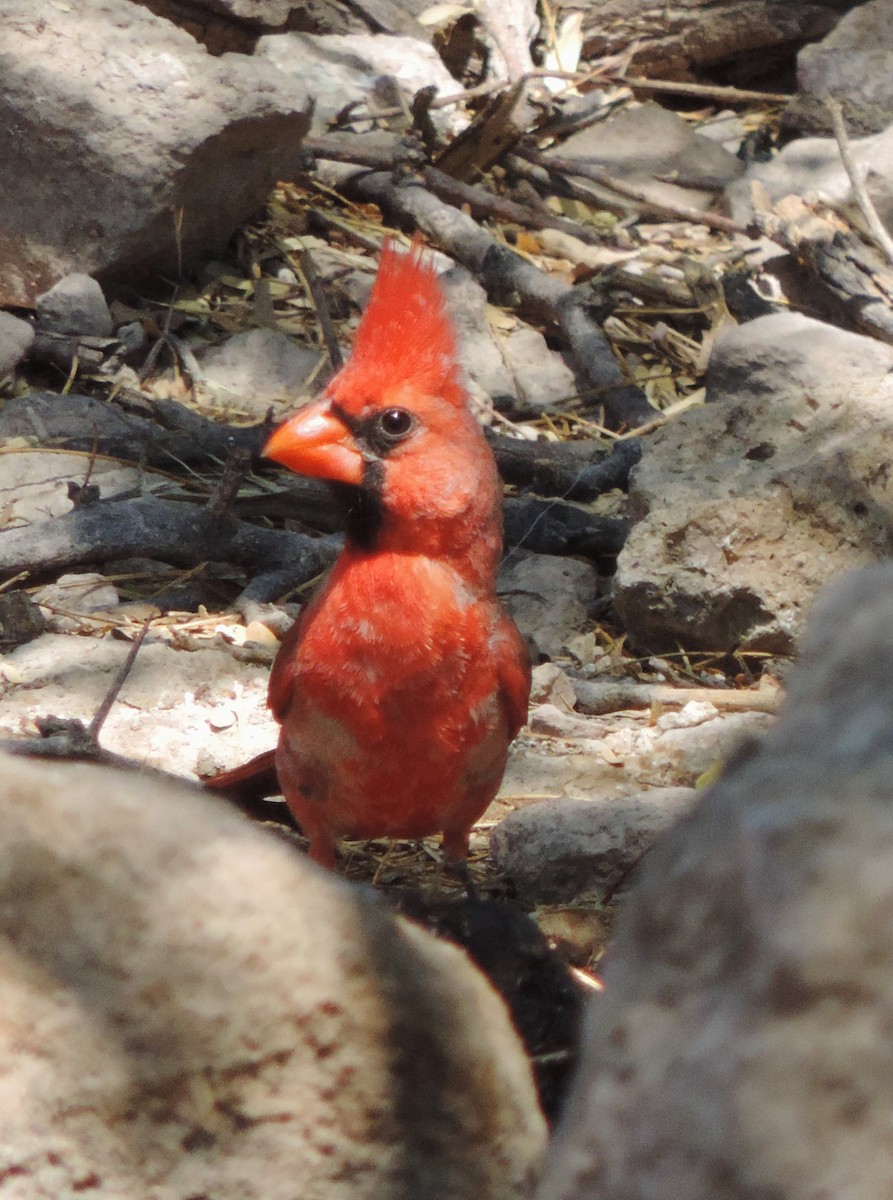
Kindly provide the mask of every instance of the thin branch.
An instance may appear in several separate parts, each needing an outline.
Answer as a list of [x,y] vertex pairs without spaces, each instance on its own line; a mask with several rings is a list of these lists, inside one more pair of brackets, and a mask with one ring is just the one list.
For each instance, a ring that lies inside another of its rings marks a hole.
[[436,196],[458,207],[468,205],[472,212],[535,229],[555,229],[588,244],[601,244],[604,239],[602,234],[577,222],[556,216],[548,212],[498,196],[479,186],[463,182],[448,175],[434,167],[426,167],[422,172],[425,183]]
[[99,733],[129,674],[149,629],[152,620],[151,616],[146,618],[140,630],[131,647],[126,659],[89,725],[87,729],[88,738],[97,744]]
[[588,179],[656,212],[662,213],[674,218],[705,226],[726,233],[747,233],[746,227],[728,217],[687,206],[671,204],[649,194],[647,190],[633,186],[614,177],[610,173],[583,160],[542,154],[538,151],[527,148],[519,148],[516,152],[534,164],[547,170]]
[[852,146],[846,129],[841,102],[835,97],[826,97],[825,103],[831,119],[832,127],[843,165],[849,179],[853,193],[871,236],[889,261],[893,265],[893,240],[881,221],[866,188],[862,172],[852,152]]
[[298,251],[298,265],[317,318],[325,347],[333,370],[338,371],[343,364],[343,357],[326,295],[310,254],[305,248]]
[[710,703],[723,712],[757,712],[776,713],[782,696],[779,690],[684,687],[637,683],[629,680],[611,677],[598,680],[588,680],[576,678],[572,680],[580,711],[588,715],[603,715],[629,709],[639,710],[656,705],[679,709],[689,702]]
[[788,104],[793,97],[788,94],[767,92],[724,86],[665,80],[653,80],[642,77],[629,76],[623,73],[613,74],[609,72],[603,77],[609,82],[626,86],[635,90],[685,95],[707,99],[715,99],[724,103],[773,103]]

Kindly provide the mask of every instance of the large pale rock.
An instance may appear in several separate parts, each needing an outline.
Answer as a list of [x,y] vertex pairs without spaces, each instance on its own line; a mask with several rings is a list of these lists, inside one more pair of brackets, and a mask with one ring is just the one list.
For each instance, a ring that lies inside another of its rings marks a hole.
[[367,893],[348,888],[216,802],[153,780],[84,766],[2,759],[0,773],[0,1192],[5,1200],[64,1200],[85,1194],[110,1200],[185,1200],[202,1195],[224,1200],[444,1197],[522,1197],[529,1192],[545,1138],[529,1069],[502,1004],[462,953],[393,918]]
[[722,651],[738,648],[789,653],[802,627],[804,613],[821,585],[843,570],[887,557],[893,528],[893,481],[885,465],[893,449],[893,348],[792,313],[762,317],[719,336],[706,378],[709,404],[670,423],[647,440],[631,483],[632,515],[638,518],[618,559],[613,598],[624,623],[638,643],[654,648],[682,645]]
[[[438,96],[456,95],[457,85],[431,44],[414,37],[362,34],[317,34],[293,32],[266,36],[258,41],[255,59],[269,63],[307,87],[314,100],[313,129],[324,133],[330,119],[351,103],[362,101],[376,108],[391,107],[378,98],[381,77],[392,77],[409,102],[414,94],[423,87],[436,86]],[[431,111],[432,120],[444,131],[458,132],[469,121],[456,108]]]
[[46,0],[5,0],[3,16],[0,154],[6,176],[16,184],[0,192],[0,303],[28,304],[60,277],[75,271],[116,279],[142,271],[177,273],[181,267],[223,248],[235,227],[263,203],[276,179],[292,177],[298,166],[301,139],[309,121],[307,92],[301,81],[281,75],[273,66],[233,54],[216,59],[184,32],[129,0],[81,0],[74,6]]
[[309,4],[304,0],[137,0],[156,13],[174,22],[216,54],[231,50],[251,54],[261,34],[293,30],[330,33],[368,32],[370,24],[386,33],[403,34],[419,38],[430,36],[430,28],[422,25],[414,18],[430,5],[425,0],[366,0],[362,7],[345,0],[316,0]]
[[622,109],[605,120],[581,130],[565,140],[553,152],[558,156],[601,168],[610,174],[647,191],[649,196],[664,203],[704,208],[709,207],[718,191],[741,175],[743,169],[740,160],[724,147],[694,131],[681,117],[654,102],[647,102],[635,107]]
[[700,804],[652,849],[628,897],[604,974],[605,991],[589,1011],[582,1070],[538,1200],[676,1200],[802,1199],[832,1196],[866,1200],[893,1194],[893,1157],[891,1153],[893,977],[893,757],[889,750],[893,715],[893,569],[889,565],[849,575],[821,598],[778,726],[703,797]]
[[320,355],[318,351],[299,344],[286,334],[272,328],[256,328],[235,334],[219,344],[198,352],[197,357],[202,369],[203,383],[222,404],[246,412],[259,419],[264,419],[272,401],[289,400],[294,403],[301,394],[306,381],[319,366]]
[[505,314],[488,305],[486,293],[479,283],[464,268],[453,268],[443,273],[440,278],[449,311],[456,329],[461,363],[470,380],[493,400],[509,403],[513,411],[541,413],[545,409],[558,407],[576,393],[577,385],[574,374],[559,353],[550,349],[540,332],[518,322],[509,330],[498,330],[494,324],[493,317],[505,318]]

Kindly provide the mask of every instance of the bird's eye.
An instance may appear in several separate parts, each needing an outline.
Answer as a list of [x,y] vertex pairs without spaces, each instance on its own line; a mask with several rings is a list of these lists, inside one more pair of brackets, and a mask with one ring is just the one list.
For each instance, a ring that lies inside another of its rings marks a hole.
[[415,426],[415,420],[412,414],[403,408],[389,408],[381,413],[377,419],[377,431],[380,437],[389,444],[399,442],[408,436],[413,430]]

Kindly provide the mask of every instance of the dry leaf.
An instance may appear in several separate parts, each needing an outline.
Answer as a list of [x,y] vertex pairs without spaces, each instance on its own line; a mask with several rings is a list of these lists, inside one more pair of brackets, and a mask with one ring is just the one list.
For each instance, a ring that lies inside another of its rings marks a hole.
[[[549,47],[544,59],[544,67],[564,71],[577,71],[583,45],[582,27],[583,19],[583,12],[574,12],[565,17],[558,29],[554,44]],[[542,82],[550,92],[555,93],[572,89],[569,81],[558,77],[545,77]]]

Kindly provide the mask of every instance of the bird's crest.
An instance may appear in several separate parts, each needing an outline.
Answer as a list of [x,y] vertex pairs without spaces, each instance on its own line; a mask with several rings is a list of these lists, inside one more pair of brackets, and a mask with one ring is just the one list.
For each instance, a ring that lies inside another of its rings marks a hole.
[[368,304],[357,331],[351,358],[329,387],[342,404],[354,403],[361,404],[380,395],[383,391],[406,383],[422,396],[439,397],[458,406],[465,406],[466,395],[459,379],[454,328],[446,312],[443,294],[435,271],[416,246],[407,254],[400,253],[391,242],[386,242],[382,251],[379,269]]

